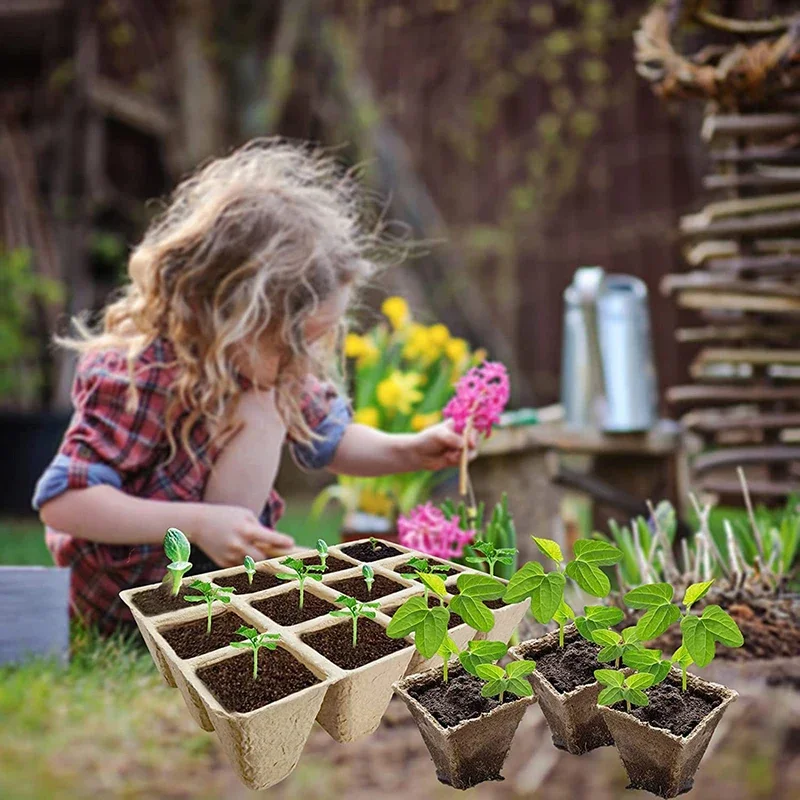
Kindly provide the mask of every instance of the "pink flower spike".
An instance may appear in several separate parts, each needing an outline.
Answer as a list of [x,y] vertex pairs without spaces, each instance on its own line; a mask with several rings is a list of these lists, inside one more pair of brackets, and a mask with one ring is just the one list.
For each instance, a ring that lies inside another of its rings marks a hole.
[[438,558],[449,559],[461,557],[466,546],[472,542],[475,536],[475,530],[464,531],[460,527],[456,518],[448,520],[442,511],[429,502],[413,509],[409,514],[399,517],[397,525],[400,543],[405,546]]
[[507,370],[502,363],[487,361],[469,370],[456,384],[455,395],[444,408],[443,417],[453,419],[456,433],[463,433],[471,417],[474,430],[488,437],[491,433],[493,425],[497,424],[510,396],[510,383]]

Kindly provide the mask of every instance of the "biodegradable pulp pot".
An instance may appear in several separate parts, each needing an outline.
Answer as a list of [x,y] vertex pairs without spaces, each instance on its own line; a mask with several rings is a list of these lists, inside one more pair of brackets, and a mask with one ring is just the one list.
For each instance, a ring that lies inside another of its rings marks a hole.
[[[468,789],[485,781],[503,779],[500,773],[518,726],[528,706],[535,702],[535,697],[521,698],[501,705],[477,718],[466,720],[453,727],[444,728],[425,707],[409,694],[408,689],[416,685],[423,685],[435,680],[442,680],[442,665],[434,669],[407,677],[393,686],[396,692],[402,698],[412,715],[434,762],[439,780],[457,789]],[[459,665],[455,658],[450,665],[453,670]]]
[[[611,733],[631,782],[628,788],[645,790],[665,798],[671,798],[690,790],[693,785],[693,777],[705,752],[716,727],[728,706],[738,697],[738,693],[721,685],[709,682],[690,674],[687,677],[687,687],[720,699],[720,703],[685,737],[678,736],[667,730],[653,727],[622,711],[607,707],[600,707],[600,711]],[[680,672],[674,669],[667,679],[680,685]]]
[[[551,730],[553,743],[557,748],[579,755],[600,747],[614,745],[614,740],[597,706],[597,698],[603,687],[596,681],[576,688],[569,692],[563,693],[556,690],[548,680],[537,670],[528,676],[534,688],[540,707]],[[559,632],[555,630],[538,639],[527,641],[509,650],[509,655],[516,660],[537,660],[543,654],[554,651],[559,645]],[[574,624],[565,627],[565,641],[576,632]]]

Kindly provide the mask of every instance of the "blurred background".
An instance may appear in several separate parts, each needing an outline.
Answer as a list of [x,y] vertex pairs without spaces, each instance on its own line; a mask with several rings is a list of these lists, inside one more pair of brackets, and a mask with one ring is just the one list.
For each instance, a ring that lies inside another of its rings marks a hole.
[[[73,361],[49,343],[73,313],[99,311],[126,276],[127,255],[177,181],[201,162],[256,137],[279,135],[331,147],[423,247],[379,278],[368,294],[349,353],[357,411],[388,430],[411,430],[435,419],[434,379],[460,374],[483,349],[510,369],[513,411],[472,469],[478,497],[493,505],[507,491],[523,542],[531,531],[566,542],[648,512],[644,501],[670,500],[688,528],[698,522],[687,492],[694,488],[712,503],[711,534],[726,549],[722,517],[733,521],[741,550],[754,553],[736,467],[743,466],[764,520],[781,519],[800,487],[799,317],[800,227],[800,65],[796,0],[672,0],[245,0],[0,0],[0,472],[0,565],[51,565],[38,520],[29,509],[33,483],[54,453],[69,418]],[[13,720],[0,734],[0,795],[8,798],[245,796],[211,737],[193,730],[176,694],[159,685],[148,656],[126,641],[99,641],[89,631],[73,631],[69,672],[48,662],[0,673],[0,714]],[[303,543],[349,535],[392,535],[397,514],[454,488],[422,474],[398,481],[331,484],[286,465],[278,481],[289,507],[281,526]],[[391,718],[371,744],[352,751],[317,736],[296,774],[268,794],[275,797],[366,795],[402,789],[429,798],[454,794],[435,783],[416,731]],[[695,790],[737,798],[797,797],[800,792],[800,731],[788,711],[761,697],[745,710],[753,735],[738,730]],[[545,752],[532,759],[515,749],[509,784],[475,790],[479,797],[622,797],[625,780],[612,752],[595,753],[581,777],[533,723],[527,739]],[[387,295],[406,298],[422,346],[405,366],[426,378],[414,413],[391,415],[376,388],[391,375],[370,370],[362,350],[396,333],[380,306]],[[629,360],[610,373],[608,347],[586,328],[603,275],[575,270],[596,265],[629,278],[624,292],[640,292],[616,343]],[[646,418],[614,429],[600,418],[615,404]],[[795,566],[800,527],[795,515],[781,563],[786,574]],[[625,395],[632,374],[653,377],[651,394]]]

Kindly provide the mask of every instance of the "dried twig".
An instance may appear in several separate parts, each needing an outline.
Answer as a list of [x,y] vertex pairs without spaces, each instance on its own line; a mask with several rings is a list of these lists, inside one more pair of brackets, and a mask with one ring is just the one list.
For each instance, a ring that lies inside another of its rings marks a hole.
[[765,552],[761,532],[756,521],[748,486],[743,468],[739,465],[737,472],[742,488],[742,490],[750,522],[759,552],[761,563],[763,563]]

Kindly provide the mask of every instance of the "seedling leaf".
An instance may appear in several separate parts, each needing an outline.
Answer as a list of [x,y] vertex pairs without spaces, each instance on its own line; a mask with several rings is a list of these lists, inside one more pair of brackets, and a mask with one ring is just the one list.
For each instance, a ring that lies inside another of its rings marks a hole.
[[248,583],[252,586],[253,578],[256,572],[255,562],[248,554],[244,559],[244,569],[248,577]]
[[715,581],[713,580],[697,583],[691,585],[687,588],[682,601],[684,606],[688,609],[695,603],[707,594],[707,593]]
[[625,674],[621,671],[606,669],[599,669],[594,671],[594,676],[598,682],[610,687],[622,687],[625,680]]
[[408,599],[394,614],[387,628],[387,635],[392,638],[402,638],[408,635],[416,629],[422,622],[429,609],[424,599],[417,596]]
[[561,563],[564,559],[561,549],[557,542],[549,539],[532,536],[531,538],[541,552],[550,559],[557,563]]
[[522,678],[534,672],[536,668],[536,663],[533,661],[524,661],[515,661],[508,664],[506,671],[510,678]]
[[476,668],[477,676],[487,681],[497,680],[501,680],[506,676],[503,668],[493,664],[479,664]]
[[545,575],[543,567],[537,562],[531,561],[523,565],[511,578],[507,586],[503,596],[504,602],[511,604],[520,602],[531,596],[538,589],[540,582],[540,578]]
[[702,614],[701,618],[705,625],[718,642],[728,647],[741,647],[744,643],[743,635],[732,617],[720,607],[715,605],[710,605],[705,608]]
[[445,598],[447,591],[444,580],[439,575],[432,573],[418,573],[419,580],[431,591],[440,598]]
[[614,686],[607,686],[598,694],[598,705],[609,706],[613,705],[623,700],[623,693],[621,688]]
[[617,563],[623,559],[623,553],[619,548],[607,542],[597,540],[579,539],[574,543],[573,550],[576,560],[597,566],[609,566]]
[[671,602],[674,592],[673,587],[667,583],[656,583],[638,587],[625,594],[623,599],[626,605],[633,609],[651,609]]
[[163,541],[163,545],[166,556],[173,562],[188,562],[190,557],[191,547],[187,537],[178,528],[169,528],[166,533]]
[[611,588],[610,581],[603,571],[593,564],[579,560],[575,560],[567,564],[566,569],[566,574],[576,582],[584,591],[593,596],[599,598],[606,597],[609,593]]
[[654,681],[654,677],[651,673],[645,672],[637,672],[627,678],[625,682],[626,687],[634,689],[643,689],[651,687]]
[[457,578],[457,585],[460,594],[467,594],[476,599],[482,601],[500,599],[506,590],[506,586],[490,576],[477,574],[463,573]]
[[508,647],[505,643],[492,641],[477,641],[473,640],[468,643],[467,650],[462,651],[459,655],[459,660],[464,669],[471,674],[477,676],[476,668],[478,664],[490,663],[498,660],[506,655]]
[[651,607],[642,617],[638,622],[636,627],[640,640],[644,641],[648,641],[656,638],[662,634],[676,621],[680,618],[680,611],[678,607],[671,603],[666,603],[659,606]]

